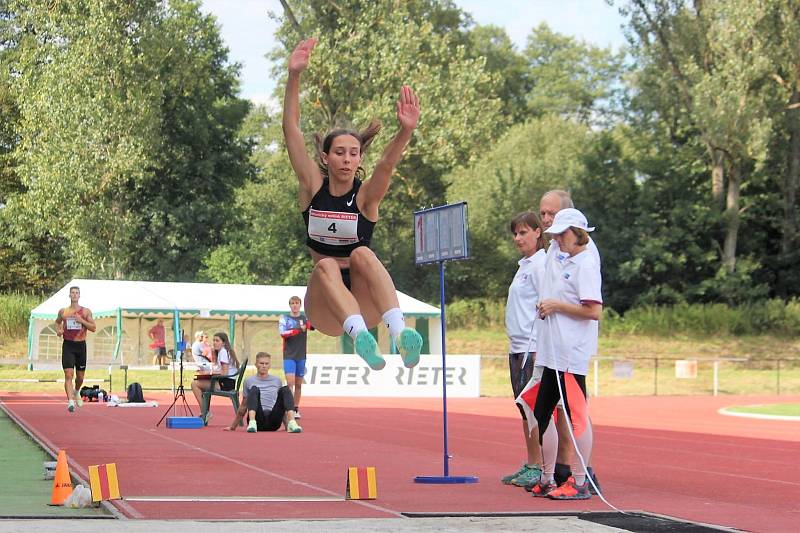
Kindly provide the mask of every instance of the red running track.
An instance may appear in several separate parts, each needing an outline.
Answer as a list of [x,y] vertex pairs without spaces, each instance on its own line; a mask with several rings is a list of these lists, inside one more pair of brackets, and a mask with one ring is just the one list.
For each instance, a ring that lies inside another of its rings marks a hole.
[[[194,430],[155,428],[171,398],[162,396],[160,408],[110,408],[102,404],[89,404],[70,415],[60,395],[0,393],[2,405],[49,449],[66,449],[73,472],[86,480],[89,465],[116,462],[122,497],[163,496],[343,497],[347,466],[376,466],[379,498],[373,501],[167,502],[115,501],[118,511],[131,518],[166,519],[305,519],[364,517],[395,517],[407,512],[458,513],[542,513],[608,510],[599,498],[577,502],[560,502],[533,498],[522,490],[501,485],[498,477],[516,469],[523,458],[521,428],[516,409],[508,398],[453,399],[448,401],[450,475],[478,475],[480,483],[468,485],[422,485],[413,483],[414,476],[443,474],[441,400],[429,399],[304,398],[301,434],[225,432],[220,429],[230,421],[231,405],[215,399],[210,427]],[[596,428],[594,462],[606,497],[620,509],[645,511],[753,531],[796,531],[800,515],[800,422],[754,420],[718,415],[716,409],[726,405],[800,400],[800,397],[642,397],[592,398],[591,413]]]

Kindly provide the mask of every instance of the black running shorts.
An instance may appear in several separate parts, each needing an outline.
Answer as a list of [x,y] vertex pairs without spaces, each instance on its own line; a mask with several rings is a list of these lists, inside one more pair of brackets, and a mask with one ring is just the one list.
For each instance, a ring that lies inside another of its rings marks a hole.
[[[535,354],[529,353],[523,368],[522,363],[525,353],[511,353],[509,356],[509,363],[510,377],[514,398],[516,399],[530,380],[533,374]],[[515,403],[519,410],[523,420],[527,420],[524,411],[520,405]]]
[[85,341],[77,341],[63,340],[62,351],[62,369],[69,369],[74,368],[79,371],[85,371],[87,362],[87,350]]
[[340,268],[342,279],[344,284],[348,290],[351,290],[351,284],[350,269],[348,268],[342,268],[341,270]]
[[223,391],[231,391],[235,389],[236,384],[236,380],[231,378],[220,378],[219,383],[220,389]]

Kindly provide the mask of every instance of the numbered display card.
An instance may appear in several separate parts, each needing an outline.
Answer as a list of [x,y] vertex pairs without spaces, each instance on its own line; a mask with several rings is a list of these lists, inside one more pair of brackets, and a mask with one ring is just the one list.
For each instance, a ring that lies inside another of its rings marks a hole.
[[422,264],[450,260],[467,259],[469,255],[467,215],[467,202],[462,202],[454,204],[440,206],[414,212],[415,246],[415,264]]

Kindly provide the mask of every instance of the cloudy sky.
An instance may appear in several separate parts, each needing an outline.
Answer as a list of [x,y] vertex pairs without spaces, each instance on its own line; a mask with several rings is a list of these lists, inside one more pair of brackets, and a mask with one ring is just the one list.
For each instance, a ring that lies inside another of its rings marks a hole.
[[[617,48],[625,43],[621,28],[623,21],[616,8],[610,6],[603,0],[455,0],[457,5],[472,15],[478,24],[491,24],[503,27],[519,49],[523,48],[530,30],[544,21],[557,32],[574,36],[597,45]],[[202,0],[202,11],[216,15],[221,28],[222,36],[230,51],[231,60],[242,63],[242,95],[256,102],[270,102],[274,84],[270,74],[270,65],[264,56],[274,45],[273,35],[276,25],[268,16],[269,11],[281,14],[282,10],[279,0]]]

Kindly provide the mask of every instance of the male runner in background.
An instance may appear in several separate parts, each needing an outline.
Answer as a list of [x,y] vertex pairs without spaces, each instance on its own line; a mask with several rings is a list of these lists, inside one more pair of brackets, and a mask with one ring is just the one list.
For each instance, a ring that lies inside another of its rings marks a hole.
[[68,412],[74,412],[76,404],[80,408],[84,402],[78,395],[84,379],[87,361],[86,336],[87,331],[96,332],[96,325],[89,309],[79,305],[80,293],[79,287],[75,286],[69,288],[70,306],[59,310],[55,323],[55,328],[57,335],[63,338],[62,351],[62,367],[64,371],[64,386],[68,401]]

